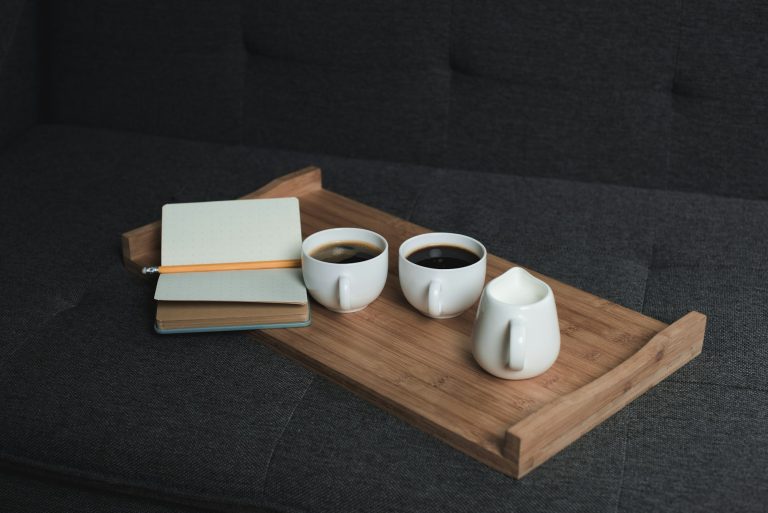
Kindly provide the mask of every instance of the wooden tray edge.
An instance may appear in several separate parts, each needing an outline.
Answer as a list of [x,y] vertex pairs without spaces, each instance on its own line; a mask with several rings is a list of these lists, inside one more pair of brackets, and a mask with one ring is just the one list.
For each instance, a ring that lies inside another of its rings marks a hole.
[[[698,355],[702,350],[706,321],[706,315],[693,311],[674,322],[651,338],[641,349],[618,366],[583,387],[548,404],[508,429],[506,433],[502,452],[505,457],[517,462],[517,474],[513,477],[520,478],[608,418]],[[552,436],[561,430],[561,435]]]
[[[132,272],[140,274],[143,266],[160,264],[151,260],[160,253],[161,228],[161,221],[156,221],[123,233],[121,237],[122,255],[124,266]],[[262,187],[238,199],[271,198],[293,196],[298,197],[307,193],[322,189],[322,172],[320,168],[315,166],[309,166],[274,179]]]

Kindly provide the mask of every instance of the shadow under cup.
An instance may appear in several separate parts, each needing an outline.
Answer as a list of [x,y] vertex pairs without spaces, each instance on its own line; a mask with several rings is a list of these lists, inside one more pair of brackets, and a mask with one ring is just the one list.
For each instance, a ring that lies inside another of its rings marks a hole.
[[[407,239],[400,247],[398,261],[401,288],[408,302],[421,313],[430,317],[439,319],[456,317],[468,309],[479,299],[485,283],[487,256],[486,248],[478,241],[465,235],[450,233],[427,233]],[[409,260],[410,256],[425,249],[445,246],[459,248],[473,254],[478,260],[460,267],[444,268],[428,267]]]
[[[381,293],[385,285],[388,271],[388,243],[382,236],[372,231],[359,228],[334,228],[317,232],[306,238],[302,244],[302,271],[305,284],[311,296],[320,304],[333,311],[341,313],[349,313],[361,310],[377,298]],[[316,250],[335,244],[342,245],[355,242],[378,249],[379,253],[370,259],[348,263],[343,263],[324,261],[312,256]]]

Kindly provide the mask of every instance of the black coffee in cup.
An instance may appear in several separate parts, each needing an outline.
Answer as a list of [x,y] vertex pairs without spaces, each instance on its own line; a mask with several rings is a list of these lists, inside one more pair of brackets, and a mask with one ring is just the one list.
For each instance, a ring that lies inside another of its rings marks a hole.
[[462,247],[450,245],[434,245],[425,247],[415,250],[406,257],[408,261],[426,267],[437,269],[452,269],[464,267],[471,265],[479,261],[480,257],[471,251]]
[[311,257],[324,262],[332,263],[347,264],[360,262],[372,259],[382,253],[382,249],[362,241],[344,241],[329,243],[316,248],[309,253]]

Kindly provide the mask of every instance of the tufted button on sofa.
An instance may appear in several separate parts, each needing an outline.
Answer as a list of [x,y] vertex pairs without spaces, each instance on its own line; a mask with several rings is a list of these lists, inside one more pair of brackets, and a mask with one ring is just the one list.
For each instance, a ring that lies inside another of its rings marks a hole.
[[[7,0],[0,4],[0,271],[0,511],[335,511],[764,511],[768,496],[768,328],[768,90],[768,6],[759,2],[496,0],[253,1],[249,0]],[[325,187],[435,230],[464,232],[483,241],[491,252],[668,323],[693,309],[709,318],[703,354],[520,481],[503,476],[275,353],[244,333],[157,336],[153,331],[152,284],[126,272],[121,265],[119,233],[158,218],[163,203],[233,198],[309,163],[323,167]]]

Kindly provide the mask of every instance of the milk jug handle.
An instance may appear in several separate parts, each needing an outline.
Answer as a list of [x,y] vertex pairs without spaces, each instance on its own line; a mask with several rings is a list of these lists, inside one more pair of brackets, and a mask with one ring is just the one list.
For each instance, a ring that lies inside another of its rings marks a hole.
[[508,364],[510,370],[517,371],[522,371],[525,363],[526,349],[526,323],[524,319],[518,317],[510,319],[509,324],[509,339]]

